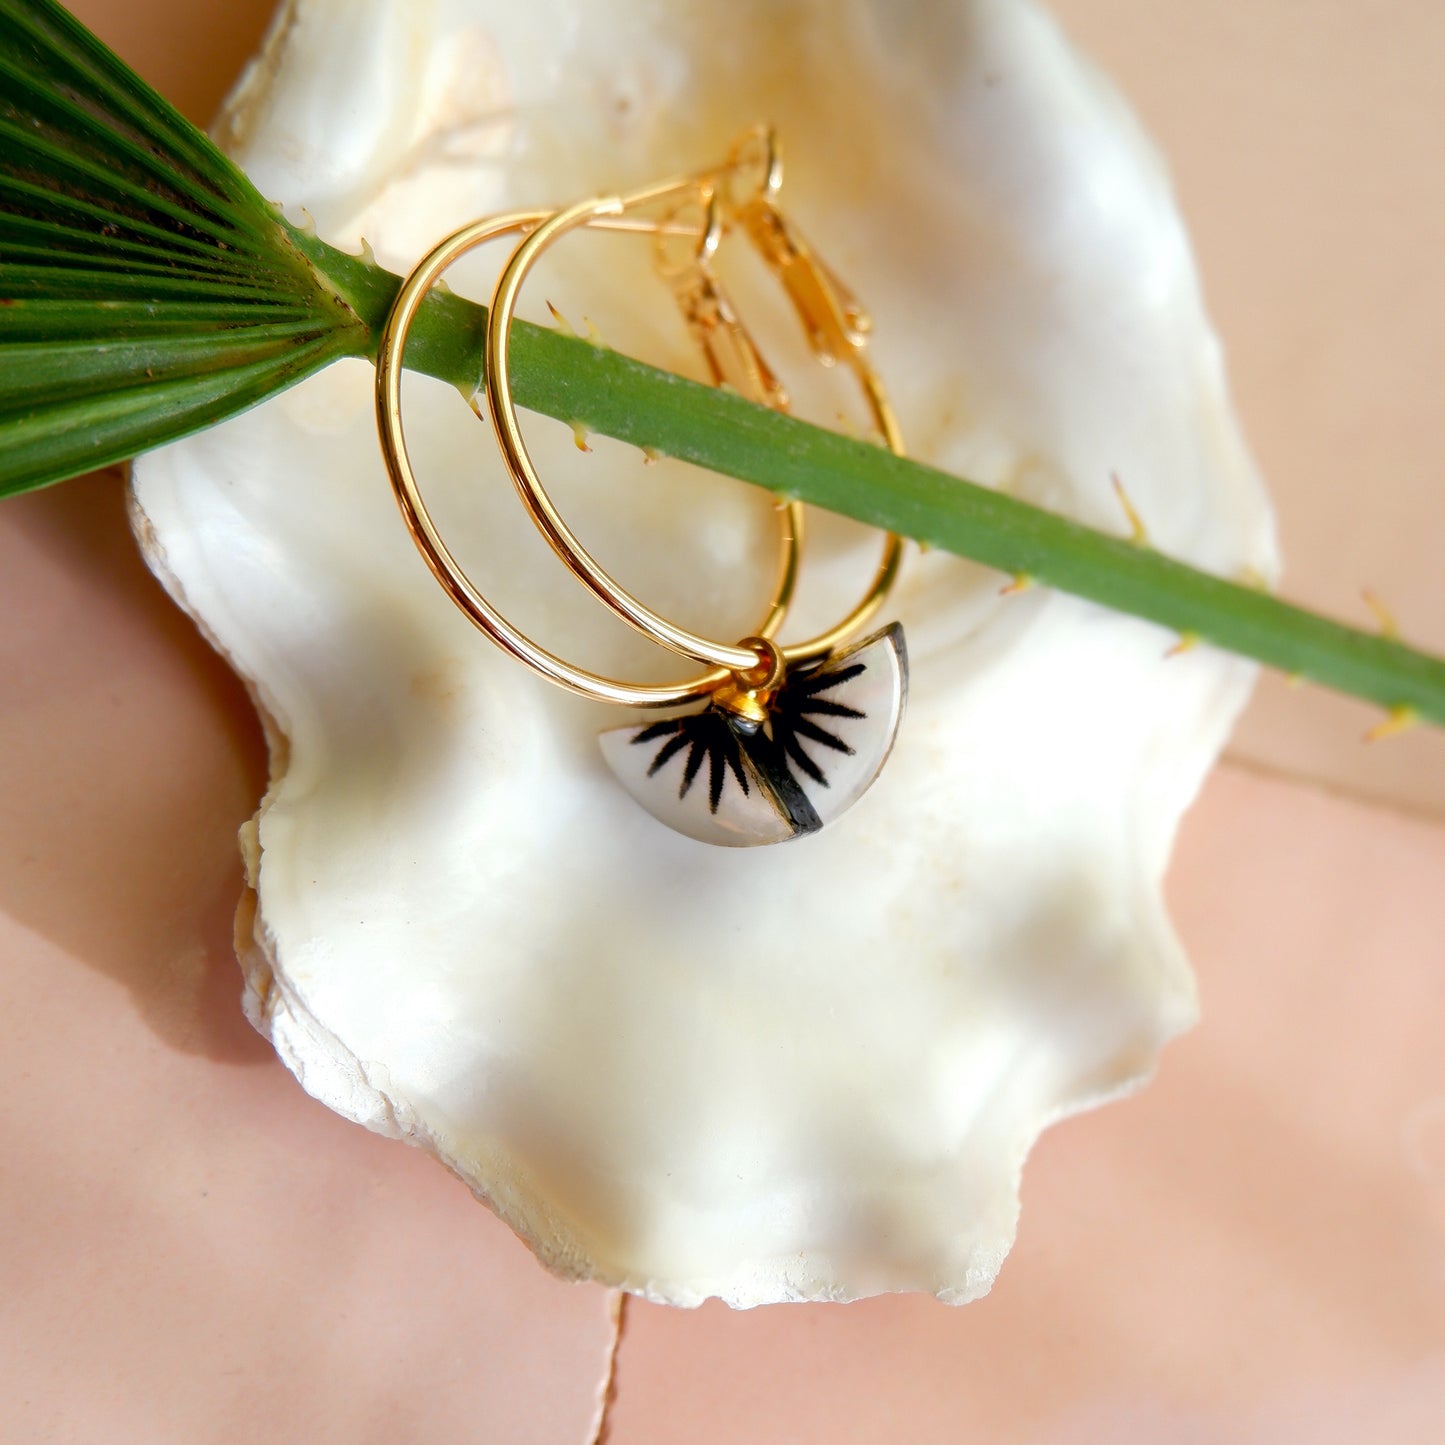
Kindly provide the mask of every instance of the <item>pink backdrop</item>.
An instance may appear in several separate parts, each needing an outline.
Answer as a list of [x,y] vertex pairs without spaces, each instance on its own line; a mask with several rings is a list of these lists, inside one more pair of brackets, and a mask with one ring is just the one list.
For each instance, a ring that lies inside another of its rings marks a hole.
[[[233,835],[263,783],[259,732],[241,690],[165,600],[133,554],[114,475],[0,506],[0,818],[0,1440],[207,1445],[229,1441],[584,1440],[609,1338],[605,1293],[553,1282],[461,1186],[419,1154],[348,1125],[308,1099],[240,1018],[228,923],[240,880]],[[1171,881],[1172,903],[1200,973],[1206,1022],[1170,1050],[1150,1091],[1047,1134],[1026,1172],[1021,1240],[990,1299],[957,1312],[920,1298],[734,1313],[633,1307],[621,1349],[614,1442],[1406,1441],[1436,1437],[1445,1399],[1445,827],[1234,766],[1218,773],[1187,823]],[[1350,578],[1378,580],[1445,647],[1438,549],[1445,517],[1417,462],[1438,455],[1440,338],[1418,316],[1440,306],[1441,183],[1417,164],[1440,134],[1440,102],[1413,92],[1445,36],[1445,15],[1423,5],[1263,2],[1244,8],[1065,0],[1064,15],[1129,87],[1173,154],[1253,437],[1280,493],[1295,596],[1347,610]],[[90,1],[75,8],[196,119],[206,119],[266,20],[263,0],[200,8],[170,0]],[[1438,806],[1445,797],[1440,738],[1422,739],[1384,765],[1360,761],[1349,706],[1282,690],[1257,709],[1239,751],[1369,793]],[[1301,219],[1354,202],[1302,252]],[[1388,120],[1433,106],[1433,130]],[[1391,292],[1379,267],[1407,268]]]

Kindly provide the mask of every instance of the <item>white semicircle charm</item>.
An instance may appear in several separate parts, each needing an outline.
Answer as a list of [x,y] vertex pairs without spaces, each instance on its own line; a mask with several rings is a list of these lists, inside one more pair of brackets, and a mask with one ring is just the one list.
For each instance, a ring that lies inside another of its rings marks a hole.
[[901,625],[895,623],[817,665],[792,670],[767,701],[765,721],[756,722],[718,704],[661,722],[606,730],[599,739],[604,758],[630,795],[660,822],[698,841],[730,847],[747,847],[787,841],[813,833],[845,812],[873,783],[893,747],[907,694],[907,657]]

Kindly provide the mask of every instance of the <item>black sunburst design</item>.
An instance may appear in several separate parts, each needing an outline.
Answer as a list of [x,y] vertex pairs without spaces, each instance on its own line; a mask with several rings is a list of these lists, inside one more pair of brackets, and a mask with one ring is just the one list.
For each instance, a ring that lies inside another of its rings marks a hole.
[[733,773],[745,796],[750,792],[750,784],[743,764],[739,739],[726,714],[711,707],[700,712],[662,721],[645,728],[631,740],[635,746],[666,738],[648,768],[647,776],[653,777],[676,755],[686,748],[688,752],[678,793],[679,798],[685,797],[699,774],[704,760],[709,763],[709,810],[716,815],[728,772]]
[[[836,670],[820,669],[790,677],[771,699],[767,726],[774,746],[768,747],[757,729],[717,707],[651,724],[631,739],[634,746],[662,741],[646,773],[652,778],[678,754],[688,751],[677,797],[686,797],[706,761],[709,769],[709,811],[716,815],[730,771],[747,797],[751,790],[745,759],[769,773],[783,773],[766,792],[794,795],[798,792],[794,766],[819,786],[830,786],[822,765],[803,748],[804,739],[842,755],[853,755],[856,750],[817,718],[862,720],[867,713],[821,695],[865,672],[865,664],[857,662]],[[801,797],[785,808],[790,813],[801,806],[811,812]]]
[[811,780],[824,787],[830,786],[822,766],[801,747],[803,738],[833,751],[850,756],[856,751],[834,732],[813,720],[819,717],[862,720],[867,713],[820,695],[853,679],[865,671],[865,663],[856,662],[835,671],[822,669],[789,679],[774,697],[770,710],[771,733],[791,761]]

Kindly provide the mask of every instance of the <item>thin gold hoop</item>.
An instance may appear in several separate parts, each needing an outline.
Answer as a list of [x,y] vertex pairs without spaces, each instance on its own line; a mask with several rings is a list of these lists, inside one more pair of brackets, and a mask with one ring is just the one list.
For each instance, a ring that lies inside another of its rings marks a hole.
[[591,555],[565,522],[542,483],[521,435],[510,385],[508,342],[520,284],[540,252],[558,236],[599,219],[623,215],[623,198],[613,196],[584,201],[559,211],[532,229],[513,253],[491,297],[486,350],[486,392],[493,423],[513,477],[535,524],[566,566],[595,596],[635,629],[665,647],[695,661],[739,672],[757,667],[758,654],[735,643],[717,642],[681,627],[652,610],[616,582]]
[[[404,352],[411,325],[425,295],[447,267],[466,252],[498,237],[527,231],[547,219],[547,212],[515,212],[471,223],[446,238],[429,252],[403,282],[383,329],[378,356],[375,398],[380,444],[388,475],[410,534],[434,576],[457,607],[501,649],[549,681],[577,694],[606,702],[640,708],[672,707],[708,696],[740,670],[756,669],[767,654],[738,647],[741,668],[722,666],[680,682],[654,685],[630,684],[611,679],[566,662],[525,635],[492,606],[471,581],[444,542],[426,506],[409,459],[402,422],[400,392]],[[797,573],[800,509],[796,503],[781,509],[784,521],[779,580],[773,601],[757,635],[770,642],[790,603]]]
[[[785,219],[776,206],[782,166],[781,149],[774,131],[762,126],[744,135],[730,151],[728,164],[737,170],[748,145],[760,143],[764,147],[765,181],[737,206],[736,217],[769,269],[778,276],[804,327],[811,350],[824,366],[844,363],[853,372],[880,438],[894,455],[907,455],[898,421],[880,377],[868,361],[865,349],[872,321],[856,300]],[[829,630],[804,643],[791,644],[783,650],[791,663],[807,662],[827,655],[855,634],[874,616],[897,580],[906,539],[892,532],[885,536],[883,554],[867,590],[855,609]]]
[[[781,159],[774,135],[767,131],[752,131],[735,145],[724,168],[624,194],[589,199],[557,212],[533,228],[519,244],[499,276],[491,298],[486,341],[486,388],[490,415],[513,478],[536,525],[572,573],[610,610],[655,642],[692,659],[740,672],[758,667],[758,658],[739,645],[720,642],[687,630],[656,613],[621,586],[596,561],[562,519],[538,475],[522,434],[511,389],[509,343],[520,287],[543,250],[569,231],[624,217],[630,211],[691,188],[703,188],[710,218],[714,211],[716,183],[741,166],[743,150],[757,135],[765,146],[763,183],[740,205],[739,219],[771,268],[778,273],[806,328],[815,353],[828,366],[843,359],[857,375],[876,427],[891,451],[903,455],[901,432],[880,381],[862,355],[866,318],[832,275],[785,224],[773,201],[781,181]],[[811,639],[783,647],[784,659],[792,665],[824,656],[859,631],[876,612],[898,578],[904,539],[888,533],[882,559],[861,600],[837,624]]]

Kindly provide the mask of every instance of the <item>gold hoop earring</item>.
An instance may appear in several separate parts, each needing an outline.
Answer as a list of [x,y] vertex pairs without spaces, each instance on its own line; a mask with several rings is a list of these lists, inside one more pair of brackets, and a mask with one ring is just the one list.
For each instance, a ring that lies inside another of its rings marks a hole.
[[[720,666],[673,684],[633,684],[599,675],[565,661],[520,631],[487,600],[454,557],[431,517],[410,461],[402,420],[400,390],[406,341],[419,306],[447,268],[466,253],[496,239],[528,231],[549,217],[547,212],[516,212],[471,222],[438,243],[406,277],[384,325],[377,360],[375,402],[382,457],[408,531],[439,584],[455,604],[496,645],[542,677],[578,695],[628,707],[661,708],[699,701],[732,678],[734,670]],[[771,639],[784,618],[795,587],[801,534],[801,506],[791,503],[778,509],[782,520],[779,572],[772,600],[756,631],[759,637]],[[759,651],[741,651],[747,667],[759,663]]]
[[[523,280],[544,250],[573,229],[624,218],[630,213],[699,189],[715,199],[720,183],[743,167],[747,144],[760,133],[756,127],[738,142],[721,168],[617,195],[592,198],[556,212],[527,232],[504,267],[492,292],[486,337],[486,392],[491,420],[507,465],[536,526],[572,573],[611,611],[659,644],[691,659],[739,671],[751,665],[740,646],[704,637],[663,618],[622,587],[594,559],[561,518],[533,464],[521,430],[511,389],[509,347],[510,333]],[[748,231],[766,264],[778,275],[818,359],[829,367],[842,360],[855,372],[880,435],[894,453],[903,454],[901,434],[881,382],[863,354],[871,324],[856,300],[785,222],[775,204],[782,177],[781,153],[772,131],[765,131],[767,157],[762,184],[741,203],[739,219],[747,222],[757,207],[758,223]],[[873,618],[897,579],[904,539],[888,533],[879,567],[859,603],[825,633],[783,649],[787,662],[797,664],[828,656]],[[787,406],[779,387],[775,404]]]
[[[878,570],[859,604],[824,634],[770,652],[770,665],[738,670],[701,712],[640,728],[618,728],[602,734],[603,752],[616,775],[644,807],[674,828],[706,841],[739,844],[781,841],[814,831],[848,807],[871,784],[890,752],[906,696],[906,660],[901,629],[891,627],[850,650],[839,652],[882,603],[897,577],[903,540],[889,535]],[[717,249],[722,200],[784,289],[817,358],[827,366],[843,362],[854,371],[883,440],[901,453],[899,428],[881,383],[863,353],[870,325],[863,308],[784,218],[777,201],[783,175],[780,153],[772,132],[752,132],[736,145],[706,194],[709,244]],[[656,203],[666,186],[584,201],[556,213],[521,239],[494,287],[487,330],[487,389],[490,414],[499,444],[536,524],[570,569],[606,606],[660,644],[697,660],[737,667],[726,644],[686,631],[646,608],[597,565],[559,517],[527,453],[510,388],[508,342],[518,294],[528,271],[548,246],[573,229]],[[727,347],[704,346],[715,381],[731,380],[729,372],[761,384],[780,408],[787,402],[709,271],[692,278],[705,289],[678,292],[689,320],[716,328]],[[749,146],[759,153],[760,179],[740,195],[732,184],[745,169]],[[654,781],[675,757],[681,774],[676,798]],[[708,766],[707,807],[687,803],[704,761]],[[746,639],[732,651],[757,647],[758,639]],[[655,744],[650,756],[635,749]]]
[[[905,701],[907,668],[901,628],[895,624],[842,652],[838,649],[882,602],[897,575],[902,540],[889,537],[881,565],[861,602],[833,628],[808,642],[782,647],[764,630],[733,645],[681,629],[631,597],[586,552],[552,504],[526,455],[510,390],[508,343],[518,290],[529,266],[552,239],[580,226],[676,230],[661,223],[639,223],[629,212],[691,197],[706,209],[698,260],[705,264],[720,235],[718,197],[723,183],[735,212],[740,203],[734,187],[742,162],[732,157],[723,166],[622,195],[586,201],[549,215],[518,213],[465,227],[435,249],[404,283],[384,333],[376,399],[384,458],[413,537],[454,602],[500,646],[544,677],[582,695],[641,708],[705,701],[703,709],[653,724],[612,729],[602,734],[602,750],[618,779],[657,819],[698,840],[740,847],[786,840],[811,833],[846,809],[872,783],[891,749]],[[523,636],[492,608],[456,564],[427,516],[407,460],[399,413],[399,369],[407,331],[423,296],[452,258],[490,238],[522,234],[494,290],[487,339],[487,389],[490,419],[516,484],[542,534],[568,567],[616,614],[663,647],[714,666],[700,677],[675,685],[640,686],[600,677],[563,661]],[[778,406],[786,399],[705,267],[674,290],[693,329],[707,328],[703,350],[716,380],[731,380],[729,368]],[[861,353],[850,358],[886,442],[901,451],[895,422],[881,387]],[[774,211],[780,169],[770,134],[762,181],[746,199],[765,196]],[[816,301],[800,287],[784,286],[799,312]],[[813,265],[812,253],[796,246],[788,264]],[[675,794],[665,772],[675,758],[680,777]],[[707,763],[707,784],[693,789]]]

